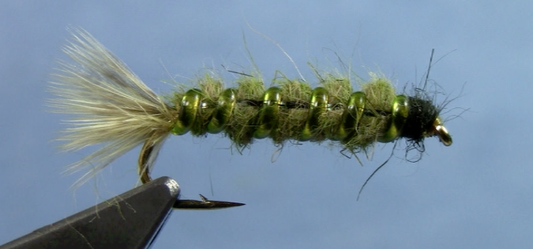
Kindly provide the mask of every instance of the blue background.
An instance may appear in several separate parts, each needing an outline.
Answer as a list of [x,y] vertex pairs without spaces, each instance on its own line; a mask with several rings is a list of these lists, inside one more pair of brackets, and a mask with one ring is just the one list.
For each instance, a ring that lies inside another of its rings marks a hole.
[[399,89],[420,81],[427,67],[431,49],[436,48],[436,59],[448,54],[433,67],[430,75],[451,97],[462,95],[449,104],[445,118],[461,113],[461,107],[471,109],[446,124],[455,141],[451,147],[445,147],[434,138],[426,140],[426,152],[422,160],[415,164],[405,161],[401,150],[370,182],[359,201],[355,200],[360,186],[373,170],[386,159],[392,149],[392,145],[377,145],[372,160],[363,160],[364,166],[341,155],[338,148],[310,143],[299,146],[286,146],[275,162],[270,160],[277,148],[268,140],[259,141],[241,155],[231,148],[228,139],[216,134],[206,138],[170,137],[160,154],[153,176],[169,175],[181,184],[183,198],[196,198],[199,192],[210,198],[246,202],[245,207],[216,211],[174,211],[153,248],[520,248],[533,246],[533,191],[531,94],[533,90],[532,5],[530,1],[383,1],[270,1],[137,1],[121,2],[99,1],[3,1],[0,5],[0,243],[4,243],[128,190],[135,185],[138,148],[117,160],[100,175],[74,192],[68,188],[80,175],[61,175],[62,168],[90,153],[93,148],[74,153],[60,153],[53,140],[62,128],[60,121],[64,116],[47,112],[46,99],[52,97],[47,91],[47,83],[58,58],[67,58],[59,51],[69,36],[68,27],[83,27],[123,60],[149,86],[159,93],[167,93],[174,87],[167,82],[173,78],[184,85],[193,86],[195,77],[211,69],[218,70],[229,83],[235,76],[224,72],[220,65],[245,71],[252,68],[244,46],[243,36],[266,81],[279,69],[291,78],[299,77],[295,68],[276,46],[250,29],[247,24],[277,41],[293,59],[309,82],[317,83],[306,63],[310,60],[326,71],[340,67],[332,51],[339,53],[358,75],[366,76],[367,70],[384,72]]

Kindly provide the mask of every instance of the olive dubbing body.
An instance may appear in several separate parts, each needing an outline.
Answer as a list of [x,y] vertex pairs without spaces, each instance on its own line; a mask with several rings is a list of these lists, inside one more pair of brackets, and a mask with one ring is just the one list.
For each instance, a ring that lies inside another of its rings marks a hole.
[[[209,92],[198,89],[190,89],[184,93],[175,95],[175,107],[178,111],[178,117],[172,129],[173,134],[182,135],[190,131],[192,135],[199,136],[209,133],[214,134],[223,132],[238,146],[247,146],[255,139],[270,138],[279,145],[290,139],[300,141],[322,141],[327,139],[337,141],[348,149],[353,150],[371,145],[376,141],[383,142],[390,142],[402,137],[418,141],[430,136],[438,135],[445,145],[451,145],[451,138],[440,121],[438,110],[430,101],[403,95],[395,95],[392,87],[386,79],[375,77],[370,82],[363,84],[362,90],[348,94],[341,93],[351,92],[351,86],[347,80],[331,78],[321,86],[311,89],[307,83],[285,79],[276,81],[278,85],[263,89],[263,83],[252,78],[242,78],[237,88],[229,88],[223,89],[221,81],[207,75],[201,88],[207,88],[206,84],[213,88],[212,84],[218,85],[219,92]],[[245,91],[261,89],[254,95],[261,97],[255,99],[237,97],[251,95]],[[294,92],[299,92],[298,96],[294,97]]]

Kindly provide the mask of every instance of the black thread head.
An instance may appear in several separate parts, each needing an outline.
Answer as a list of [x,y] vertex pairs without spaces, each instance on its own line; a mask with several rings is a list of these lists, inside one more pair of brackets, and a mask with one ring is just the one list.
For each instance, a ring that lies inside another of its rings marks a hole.
[[439,112],[438,108],[430,101],[417,97],[409,97],[409,113],[407,117],[406,121],[401,133],[401,137],[403,137],[413,141],[417,143],[422,141],[427,135],[432,133],[434,121],[437,119]]

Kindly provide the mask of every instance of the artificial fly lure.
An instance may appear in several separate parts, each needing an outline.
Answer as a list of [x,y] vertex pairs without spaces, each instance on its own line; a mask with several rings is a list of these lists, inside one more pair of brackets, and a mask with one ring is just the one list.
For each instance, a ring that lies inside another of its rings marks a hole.
[[[279,77],[273,80],[274,85],[266,89],[263,80],[259,77],[242,73],[235,88],[225,88],[221,79],[208,75],[199,79],[198,87],[185,91],[174,92],[170,97],[160,97],[150,89],[116,57],[85,30],[76,30],[72,35],[72,41],[62,50],[78,64],[61,62],[59,70],[51,84],[51,90],[58,98],[52,100],[51,105],[57,112],[74,115],[68,122],[70,126],[59,140],[63,140],[62,150],[75,151],[91,145],[104,144],[102,148],[70,166],[68,171],[88,170],[75,185],[82,184],[120,156],[137,146],[142,145],[138,163],[138,170],[142,184],[151,181],[150,174],[159,151],[169,134],[180,135],[190,133],[195,136],[223,133],[240,149],[247,147],[256,139],[271,138],[275,144],[283,145],[287,140],[320,142],[326,140],[336,141],[347,151],[355,155],[366,150],[377,142],[388,143],[404,137],[413,144],[421,144],[426,137],[437,136],[445,146],[452,145],[452,139],[439,115],[442,108],[436,106],[424,93],[413,96],[397,95],[391,84],[386,78],[373,75],[369,82],[362,84],[360,91],[353,92],[349,79],[328,74],[323,76],[316,71],[320,86],[313,88],[304,80],[290,80],[285,77]],[[211,201],[202,196],[202,201],[176,201],[176,208],[213,208],[232,206],[240,203]]]

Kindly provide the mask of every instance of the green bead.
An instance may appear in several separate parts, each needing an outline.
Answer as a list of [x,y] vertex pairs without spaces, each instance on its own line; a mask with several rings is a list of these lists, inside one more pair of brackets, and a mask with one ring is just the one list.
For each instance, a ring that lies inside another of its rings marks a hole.
[[391,114],[391,119],[388,124],[390,124],[388,129],[382,136],[378,137],[378,142],[389,142],[393,141],[400,136],[404,125],[409,113],[409,107],[408,105],[409,101],[407,96],[403,95],[397,95],[393,102]]
[[257,122],[258,126],[253,135],[254,137],[259,139],[267,137],[271,132],[274,128],[278,126],[279,111],[281,103],[281,94],[280,96],[281,89],[277,87],[272,87],[265,91],[263,98],[263,101]]
[[213,114],[211,119],[208,124],[207,128],[207,132],[214,134],[218,133],[224,130],[229,121],[231,117],[236,104],[236,97],[235,90],[231,88],[227,88],[229,89],[224,90],[218,99],[216,109]]
[[180,112],[177,120],[171,132],[176,135],[182,135],[188,132],[193,124],[196,118],[198,111],[201,98],[201,91],[198,89],[191,89],[186,92],[182,98]]
[[314,134],[315,129],[320,126],[320,115],[327,110],[328,98],[328,92],[325,88],[321,87],[316,87],[312,92],[310,101],[308,118],[305,125],[300,138],[299,139],[300,141],[304,141],[312,139]]
[[344,112],[343,111],[342,121],[334,135],[331,139],[336,140],[344,140],[350,134],[355,130],[357,130],[358,123],[362,116],[364,111],[365,106],[366,96],[363,92],[353,92],[350,96],[347,106]]

